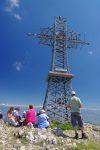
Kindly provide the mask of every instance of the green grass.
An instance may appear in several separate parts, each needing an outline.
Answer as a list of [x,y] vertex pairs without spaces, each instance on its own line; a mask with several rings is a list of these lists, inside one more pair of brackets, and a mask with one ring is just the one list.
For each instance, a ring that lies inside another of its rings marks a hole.
[[7,128],[8,127],[12,127],[11,123],[7,122],[9,123],[6,123]]
[[73,148],[72,150],[100,150],[100,143],[96,141],[90,140],[91,141],[87,141],[86,145],[84,142],[82,142],[79,144],[78,144],[77,148]]
[[57,121],[53,121],[50,126],[52,128],[61,128],[63,130],[73,130],[73,128],[71,124],[72,123],[67,122],[69,123],[65,123],[63,124]]
[[20,139],[22,144],[24,145],[28,144],[28,141],[24,138],[22,138]]

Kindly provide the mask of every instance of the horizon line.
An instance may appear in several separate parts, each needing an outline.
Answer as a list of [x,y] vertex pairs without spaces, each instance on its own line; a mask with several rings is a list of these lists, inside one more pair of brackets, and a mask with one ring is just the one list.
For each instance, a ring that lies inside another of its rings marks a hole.
[[[0,104],[0,106],[13,106],[24,107],[28,107],[30,105],[27,104],[23,105],[25,104],[19,105],[21,104]],[[38,107],[39,108],[44,106],[41,105],[34,105],[34,107]]]
[[[7,104],[1,103],[0,106],[5,106],[9,107],[7,106],[11,107],[10,106],[23,107],[28,107],[30,105],[26,104],[21,104],[23,105],[19,104]],[[80,109],[89,110],[93,110],[96,111],[94,110],[100,111],[100,109],[98,108],[82,108]],[[43,107],[43,105],[34,105],[35,108],[39,108]]]

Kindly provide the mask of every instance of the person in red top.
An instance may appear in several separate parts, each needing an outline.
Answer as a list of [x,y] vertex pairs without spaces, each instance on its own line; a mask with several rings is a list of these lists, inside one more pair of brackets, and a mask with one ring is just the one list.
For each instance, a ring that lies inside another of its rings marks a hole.
[[27,125],[29,123],[35,124],[36,120],[36,110],[35,112],[34,107],[31,103],[29,106],[29,110],[26,111],[26,121]]

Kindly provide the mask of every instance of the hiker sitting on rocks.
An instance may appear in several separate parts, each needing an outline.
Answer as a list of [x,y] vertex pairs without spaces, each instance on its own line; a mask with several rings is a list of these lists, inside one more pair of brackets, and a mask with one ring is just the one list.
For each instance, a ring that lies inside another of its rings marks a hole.
[[8,111],[7,110],[7,115],[4,121],[7,122],[16,127],[19,127],[20,125],[20,124],[16,119],[13,114],[14,108],[15,107],[10,107]]
[[0,111],[0,125],[4,123],[3,116],[3,114],[1,110]]
[[87,139],[88,138],[84,131],[83,122],[81,115],[81,113],[80,109],[82,106],[82,104],[79,98],[77,97],[76,96],[75,90],[74,92],[73,90],[71,94],[72,96],[70,101],[68,101],[67,106],[68,107],[71,109],[71,121],[73,128],[74,126],[75,133],[75,137],[73,138],[78,139],[78,137],[79,139],[77,130],[76,126],[78,125],[80,127],[82,134],[82,139]]
[[30,123],[35,124],[36,120],[36,110],[35,112],[34,107],[31,103],[29,106],[29,108],[26,112],[26,124]]
[[20,107],[15,107],[13,111],[13,115],[20,123],[21,118],[20,114],[19,116]]
[[38,128],[48,128],[49,126],[49,120],[48,122],[49,117],[46,115],[45,110],[41,109],[43,110],[40,110],[39,115],[37,117],[37,124]]
[[26,125],[26,111],[23,111],[23,112],[20,122],[23,124],[21,125]]
[[5,122],[9,122],[9,123],[13,122],[14,118],[13,114],[12,116],[14,108],[15,107],[10,107],[8,111],[7,112],[5,120]]
[[0,119],[3,119],[3,115],[0,109]]
[[26,111],[24,110],[22,114],[22,118],[26,118]]

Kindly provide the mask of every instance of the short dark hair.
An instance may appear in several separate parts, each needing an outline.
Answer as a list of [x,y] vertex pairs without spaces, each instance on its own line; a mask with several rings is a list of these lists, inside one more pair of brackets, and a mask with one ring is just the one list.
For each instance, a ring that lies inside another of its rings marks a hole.
[[29,107],[31,109],[35,108],[34,107],[33,104],[30,104]]
[[12,105],[9,109],[10,113],[11,112],[15,109],[14,108]]

